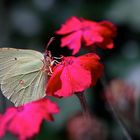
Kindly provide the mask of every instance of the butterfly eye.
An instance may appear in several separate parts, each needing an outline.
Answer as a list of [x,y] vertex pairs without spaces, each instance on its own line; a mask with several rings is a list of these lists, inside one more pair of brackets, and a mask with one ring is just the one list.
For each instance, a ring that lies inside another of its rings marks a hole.
[[16,56],[14,59],[15,60],[17,60]]

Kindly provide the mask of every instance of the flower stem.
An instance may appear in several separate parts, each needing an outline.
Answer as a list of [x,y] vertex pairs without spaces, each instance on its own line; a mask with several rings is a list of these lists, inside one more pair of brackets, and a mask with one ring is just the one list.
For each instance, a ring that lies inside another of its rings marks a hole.
[[88,113],[89,115],[89,109],[88,104],[86,100],[85,96],[83,92],[79,92],[75,94],[77,95],[75,96],[77,96],[79,100],[84,113]]
[[[128,129],[119,115],[113,106],[110,102],[109,100],[105,100],[107,101],[108,108],[109,106],[111,113],[112,111],[112,116],[113,114],[114,118],[116,121],[120,126],[120,127],[122,130],[127,139],[128,140],[132,140],[130,131]],[[103,87],[104,90],[107,84],[105,79],[105,75],[103,75],[103,76],[100,80]]]

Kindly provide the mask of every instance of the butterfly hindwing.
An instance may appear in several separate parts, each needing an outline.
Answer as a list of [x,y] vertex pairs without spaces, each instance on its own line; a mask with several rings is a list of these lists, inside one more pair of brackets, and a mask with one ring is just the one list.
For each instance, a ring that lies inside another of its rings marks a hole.
[[31,50],[15,49],[11,48],[3,48],[1,49],[0,50],[0,77],[1,89],[4,95],[9,99],[17,106],[24,104],[31,101],[36,100],[40,98],[45,96],[45,93],[44,88],[46,80],[46,76],[45,71],[44,73],[42,69],[44,65],[43,61],[44,57],[40,52],[39,52]]

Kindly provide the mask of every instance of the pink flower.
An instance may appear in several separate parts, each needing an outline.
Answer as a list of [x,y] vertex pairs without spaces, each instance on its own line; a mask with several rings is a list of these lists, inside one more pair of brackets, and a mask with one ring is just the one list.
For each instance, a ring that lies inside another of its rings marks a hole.
[[62,25],[62,26],[57,32],[56,30],[56,34],[65,35],[61,40],[61,46],[64,47],[66,46],[73,51],[73,54],[75,54],[80,50],[81,44],[83,41],[86,46],[96,45],[104,49],[111,49],[114,47],[113,43],[113,39],[116,35],[116,28],[112,23],[107,21],[97,22],[92,21],[83,19],[84,18],[77,19],[79,18],[72,16],[74,17],[72,17],[66,21],[66,23]]
[[73,95],[74,93],[83,91],[87,88],[95,84],[97,80],[102,74],[103,70],[103,66],[99,61],[100,57],[95,54],[92,53],[77,57],[72,56],[68,57],[64,57],[63,62],[55,66],[54,71],[51,77],[48,82],[46,89],[46,94],[58,97],[65,97]]
[[8,131],[18,136],[19,138],[19,140],[24,140],[32,138],[33,136],[39,132],[41,123],[44,119],[48,121],[52,121],[53,119],[52,114],[57,113],[58,113],[59,109],[57,105],[49,100],[44,98],[45,99],[43,99],[26,104],[24,106],[16,107],[18,108],[14,107],[8,108],[5,114],[0,116],[0,137],[1,137],[6,133],[4,132]]
[[111,81],[109,85],[105,88],[105,95],[108,101],[114,106],[116,106],[117,109],[120,109],[124,111],[125,108],[127,111],[130,106],[132,107],[133,106],[134,108],[135,100],[135,90],[134,86],[131,85],[124,81],[120,79],[115,79]]

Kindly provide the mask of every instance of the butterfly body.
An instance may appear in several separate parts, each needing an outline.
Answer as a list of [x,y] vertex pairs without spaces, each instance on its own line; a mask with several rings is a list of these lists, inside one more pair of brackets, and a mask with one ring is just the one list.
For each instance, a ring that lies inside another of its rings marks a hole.
[[45,85],[47,81],[47,74],[49,70],[49,62],[45,59],[43,54],[37,51],[31,50],[20,49],[8,48],[1,48],[0,51],[0,80],[1,88],[3,95],[13,102],[16,106],[18,106],[26,103],[32,101],[39,99],[45,96]]

